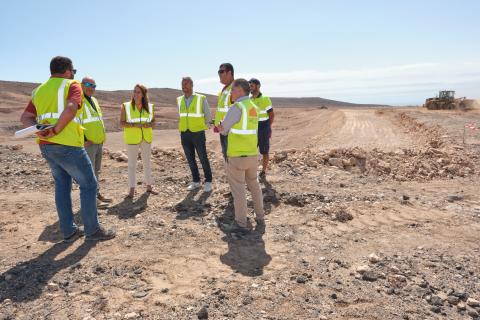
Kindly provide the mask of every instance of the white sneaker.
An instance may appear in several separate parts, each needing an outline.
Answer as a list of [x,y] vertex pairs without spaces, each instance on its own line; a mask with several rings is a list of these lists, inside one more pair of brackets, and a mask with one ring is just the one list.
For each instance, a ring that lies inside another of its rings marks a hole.
[[212,183],[210,182],[206,182],[204,186],[204,192],[207,193],[212,191],[213,190]]
[[202,185],[198,182],[193,182],[187,187],[187,191],[192,191],[200,187]]

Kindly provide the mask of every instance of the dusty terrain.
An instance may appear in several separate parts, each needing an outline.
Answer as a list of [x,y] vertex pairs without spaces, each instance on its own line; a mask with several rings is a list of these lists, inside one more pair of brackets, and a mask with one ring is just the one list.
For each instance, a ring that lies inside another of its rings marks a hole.
[[[480,122],[480,112],[433,112],[420,109],[334,108],[278,108],[272,143],[272,166],[266,180],[261,181],[268,215],[265,231],[256,226],[252,218],[252,233],[244,236],[224,232],[224,224],[234,219],[216,135],[210,132],[207,137],[214,172],[215,188],[212,194],[184,191],[191,177],[182,154],[174,121],[175,109],[165,107],[157,114],[158,120],[170,123],[170,129],[159,127],[155,132],[153,163],[155,182],[161,194],[149,197],[140,185],[134,201],[125,201],[127,165],[122,159],[122,135],[113,128],[108,136],[100,183],[104,194],[113,198],[113,204],[99,208],[101,223],[118,229],[117,239],[92,245],[80,239],[72,244],[63,244],[58,229],[50,172],[32,140],[10,141],[9,135],[17,123],[18,110],[3,113],[0,158],[2,164],[0,208],[0,319],[199,319],[320,319],[476,319],[480,310],[480,181],[480,131],[468,131],[466,145],[462,145],[464,122]],[[73,192],[75,211],[79,210],[79,192],[76,186]]]

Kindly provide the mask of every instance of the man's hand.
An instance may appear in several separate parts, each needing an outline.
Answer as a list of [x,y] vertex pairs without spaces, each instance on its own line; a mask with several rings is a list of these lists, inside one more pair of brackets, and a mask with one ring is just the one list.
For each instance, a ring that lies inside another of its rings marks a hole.
[[52,137],[56,135],[55,131],[55,127],[53,128],[51,128],[40,131],[36,133],[37,136],[42,139],[47,139]]
[[84,142],[84,147],[88,147],[92,145],[93,143],[91,141],[87,140]]

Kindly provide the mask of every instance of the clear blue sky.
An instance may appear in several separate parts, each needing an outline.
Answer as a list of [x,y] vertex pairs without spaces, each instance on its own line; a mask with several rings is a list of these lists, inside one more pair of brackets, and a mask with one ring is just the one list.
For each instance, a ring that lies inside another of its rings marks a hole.
[[237,77],[258,77],[262,81],[264,93],[274,96],[317,96],[348,101],[397,104],[418,103],[440,89],[452,89],[463,95],[480,98],[480,0],[427,0],[379,1],[373,0],[297,1],[167,1],[43,1],[5,0],[1,2],[0,21],[0,37],[2,45],[0,52],[0,80],[43,82],[49,75],[49,60],[56,55],[66,55],[73,59],[79,77],[90,75],[96,79],[100,90],[129,89],[138,81],[150,87],[165,87],[178,88],[182,76],[191,75],[196,82],[196,90],[215,94],[221,88],[216,73],[220,62],[230,62],[234,65]]

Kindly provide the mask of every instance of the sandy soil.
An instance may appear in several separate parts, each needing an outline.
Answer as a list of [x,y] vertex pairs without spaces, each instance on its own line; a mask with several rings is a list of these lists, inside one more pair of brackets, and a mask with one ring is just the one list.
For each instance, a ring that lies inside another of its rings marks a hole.
[[[268,217],[265,231],[252,221],[252,233],[245,236],[227,233],[223,225],[233,220],[232,203],[225,195],[228,191],[216,135],[209,133],[208,142],[215,179],[215,191],[211,194],[184,191],[191,177],[179,147],[178,133],[175,129],[156,130],[153,157],[155,182],[160,192],[158,196],[148,196],[141,185],[133,202],[122,199],[126,191],[127,164],[121,160],[122,136],[120,132],[109,132],[100,184],[104,193],[113,199],[113,204],[99,208],[101,222],[118,230],[117,239],[92,245],[80,239],[72,244],[62,244],[58,229],[49,170],[30,139],[12,142],[4,135],[0,151],[2,192],[0,202],[0,319],[195,319],[202,318],[219,319],[476,319],[480,308],[480,218],[479,175],[480,145],[473,132],[464,146],[459,137],[464,121],[480,123],[480,113],[430,112],[419,109],[384,110],[372,109],[278,109],[272,144],[273,156],[271,170],[266,179],[261,181]],[[73,197],[75,211],[79,211],[79,190],[74,186]],[[15,123],[13,118],[1,125]]]

